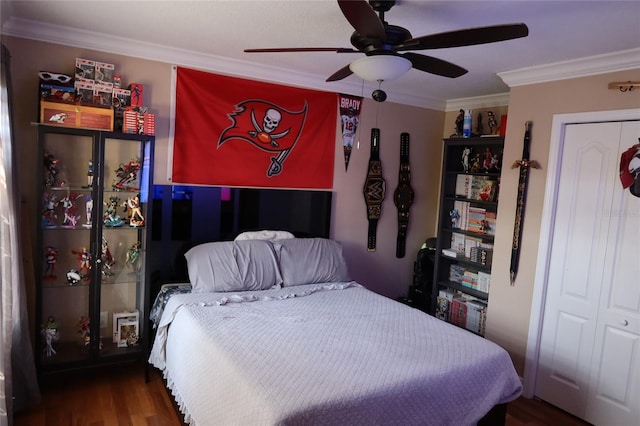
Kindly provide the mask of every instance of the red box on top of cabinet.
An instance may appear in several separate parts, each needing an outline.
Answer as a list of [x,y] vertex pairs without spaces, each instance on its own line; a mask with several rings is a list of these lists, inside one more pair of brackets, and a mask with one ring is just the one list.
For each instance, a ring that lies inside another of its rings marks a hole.
[[112,108],[104,108],[64,103],[40,101],[40,123],[50,125],[65,127],[82,128],[98,130],[106,130],[113,131],[114,119],[114,113]]

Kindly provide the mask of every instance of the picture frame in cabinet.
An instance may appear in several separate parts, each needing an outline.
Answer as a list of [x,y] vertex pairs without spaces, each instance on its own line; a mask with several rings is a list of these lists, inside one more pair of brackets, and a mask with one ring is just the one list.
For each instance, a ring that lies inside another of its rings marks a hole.
[[137,345],[139,337],[139,324],[137,320],[126,319],[118,322],[118,338],[117,347],[124,347],[133,346]]
[[113,315],[113,343],[117,343],[120,347],[120,337],[121,325],[126,322],[130,322],[132,321],[138,323],[139,321],[139,312],[137,311],[129,312],[126,311],[122,312],[115,312]]

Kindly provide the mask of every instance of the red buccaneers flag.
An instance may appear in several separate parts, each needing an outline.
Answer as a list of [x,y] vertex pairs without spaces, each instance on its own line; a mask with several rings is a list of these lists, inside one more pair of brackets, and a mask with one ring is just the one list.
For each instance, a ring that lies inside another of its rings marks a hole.
[[335,94],[246,80],[182,68],[177,68],[172,177],[174,183],[232,186],[331,189],[333,184],[333,175],[337,106]]

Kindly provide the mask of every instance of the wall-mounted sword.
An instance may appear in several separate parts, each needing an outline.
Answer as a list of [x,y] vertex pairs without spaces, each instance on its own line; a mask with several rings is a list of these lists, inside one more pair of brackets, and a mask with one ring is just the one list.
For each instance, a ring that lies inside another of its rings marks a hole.
[[524,138],[522,159],[515,162],[511,168],[520,168],[517,198],[516,214],[514,228],[510,269],[510,283],[513,287],[518,270],[520,251],[520,245],[525,211],[529,170],[531,168],[539,168],[539,164],[534,160],[529,160],[531,137],[531,132],[532,122],[528,120],[525,124],[525,131]]

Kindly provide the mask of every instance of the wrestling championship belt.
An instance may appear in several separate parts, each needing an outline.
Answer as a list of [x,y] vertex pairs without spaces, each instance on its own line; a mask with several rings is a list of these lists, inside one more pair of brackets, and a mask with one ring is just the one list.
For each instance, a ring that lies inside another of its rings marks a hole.
[[372,128],[371,133],[371,146],[367,177],[366,178],[363,191],[365,202],[367,208],[368,228],[368,232],[367,247],[368,251],[376,251],[376,237],[377,223],[381,213],[381,206],[385,196],[386,185],[382,175],[382,168],[379,154],[380,132],[379,128]]
[[396,257],[401,258],[405,256],[406,237],[409,219],[409,211],[413,202],[414,194],[413,190],[410,185],[409,145],[409,133],[401,133],[399,178],[398,185],[394,193],[394,202],[398,211],[398,229],[396,251]]

